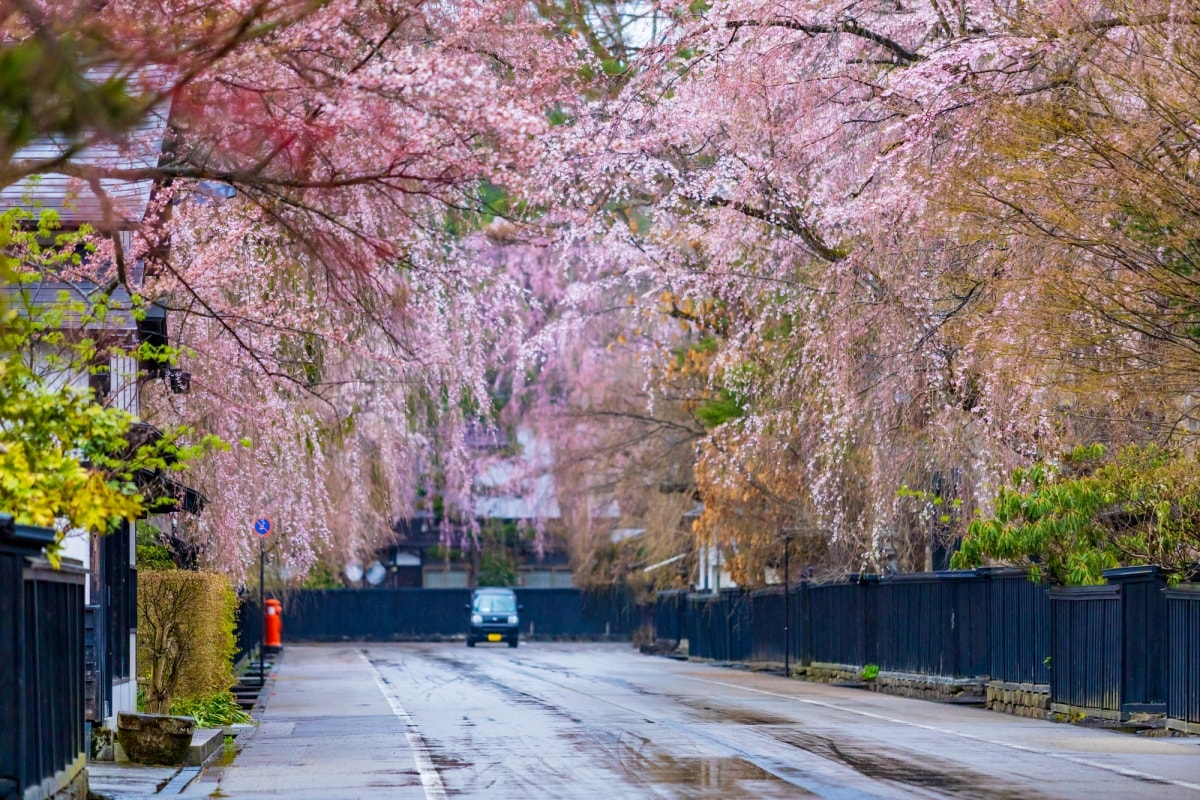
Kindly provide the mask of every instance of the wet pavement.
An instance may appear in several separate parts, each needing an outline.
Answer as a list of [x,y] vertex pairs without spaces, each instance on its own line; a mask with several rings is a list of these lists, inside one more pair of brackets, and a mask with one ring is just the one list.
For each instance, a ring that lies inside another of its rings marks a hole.
[[640,655],[624,644],[531,643],[518,648],[408,643],[287,646],[258,731],[244,741],[230,763],[210,767],[183,794],[193,797],[380,798],[781,798],[820,797],[842,800],[874,798],[1078,798],[1139,797],[1200,799],[1200,738],[1145,738],[784,679],[776,676]]

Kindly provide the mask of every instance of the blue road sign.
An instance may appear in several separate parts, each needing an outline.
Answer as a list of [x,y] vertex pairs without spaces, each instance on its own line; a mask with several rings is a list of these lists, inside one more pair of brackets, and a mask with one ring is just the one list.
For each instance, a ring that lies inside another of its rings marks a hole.
[[261,536],[265,536],[270,533],[272,525],[270,519],[266,517],[262,517],[255,521],[253,527],[256,533]]

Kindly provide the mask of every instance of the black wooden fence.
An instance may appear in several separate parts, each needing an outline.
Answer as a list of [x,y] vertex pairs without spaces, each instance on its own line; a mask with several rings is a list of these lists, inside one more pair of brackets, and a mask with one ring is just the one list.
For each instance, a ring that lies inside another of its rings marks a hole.
[[[802,585],[785,594],[781,587],[754,591],[749,596],[751,611],[751,661],[782,662],[786,660],[797,663],[807,660],[808,624],[805,596]],[[782,619],[789,628],[785,635],[780,635],[780,630],[775,627]],[[789,657],[785,660],[785,649],[790,649]],[[785,613],[785,602],[789,609],[790,613]]]
[[988,673],[992,679],[1012,683],[1050,684],[1049,668],[1051,632],[1049,598],[1044,586],[1029,580],[1024,572],[1012,569],[976,571],[987,576],[989,589],[989,645],[990,663]]
[[986,569],[886,577],[854,576],[832,584],[799,583],[788,591],[789,614],[785,617],[782,589],[747,592],[733,588],[710,594],[662,593],[655,618],[659,638],[688,638],[689,654],[702,658],[782,662],[785,645],[796,662],[838,665],[855,671],[874,664],[882,671],[948,678],[1048,685],[1053,710],[1121,719],[1138,712],[1167,712],[1170,726],[1200,732],[1200,588],[1188,585],[1169,591],[1159,570],[1140,567],[1106,571],[1106,586],[1046,589],[1016,570]]
[[1106,571],[1107,585],[1052,590],[1049,594],[1053,611],[1051,694],[1058,711],[1085,709],[1100,716],[1119,718],[1124,714],[1139,712],[1166,712],[1168,624],[1164,577],[1154,568],[1132,568]]
[[52,530],[13,525],[11,517],[0,517],[0,799],[51,797],[75,780],[85,765],[84,686],[84,599],[86,571],[65,566],[56,570],[35,555],[55,538]]
[[988,581],[975,573],[956,572],[896,576],[879,583],[874,611],[877,617],[876,646],[879,663],[894,671],[945,676],[973,676],[987,674],[990,667],[989,637],[990,625]]
[[677,641],[687,636],[687,592],[683,590],[671,590],[658,593],[655,604],[653,624],[658,638]]
[[749,595],[737,589],[726,589],[718,593],[689,595],[687,599],[689,641],[697,641],[697,649],[691,651],[693,655],[722,660],[747,660],[751,657],[753,636],[752,625],[752,603]]
[[238,607],[234,633],[235,643],[235,651],[233,661],[236,667],[242,666],[257,650],[261,644],[263,639],[265,621],[261,606],[253,600],[243,600]]
[[[436,638],[465,635],[470,619],[464,608],[470,601],[470,589],[379,588],[375,589],[300,590],[281,598],[285,641],[392,640]],[[528,638],[555,639],[630,638],[635,630],[650,623],[654,609],[637,604],[630,593],[620,590],[586,592],[578,589],[516,589],[518,601],[521,605],[521,635]]]

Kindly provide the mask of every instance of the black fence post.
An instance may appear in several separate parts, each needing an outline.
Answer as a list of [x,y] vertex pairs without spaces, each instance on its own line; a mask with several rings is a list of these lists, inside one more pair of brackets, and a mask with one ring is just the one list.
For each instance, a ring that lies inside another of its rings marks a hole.
[[27,545],[14,538],[15,531],[12,516],[0,516],[0,798],[6,800],[22,796],[21,766],[25,760],[25,750],[29,743],[25,741],[23,716],[25,687],[23,642],[24,634],[23,571],[27,556],[33,552]]
[[850,577],[859,586],[858,617],[861,634],[859,648],[860,656],[858,662],[853,665],[860,669],[869,664],[879,664],[879,615],[881,601],[879,589],[879,576],[874,574],[858,574]]
[[1115,719],[1120,717],[1121,697],[1121,654],[1123,634],[1123,622],[1119,584],[1081,587],[1057,587],[1049,590],[1053,617],[1052,660],[1050,667],[1051,711],[1063,714],[1083,713]]
[[797,632],[793,638],[793,659],[806,668],[812,661],[812,653],[811,620],[809,596],[810,584],[806,581],[799,583],[792,587],[790,594],[790,600],[793,604],[792,615]]
[[1168,606],[1169,646],[1167,697],[1167,728],[1200,735],[1200,584],[1178,586],[1165,592]]
[[1165,713],[1167,701],[1167,599],[1164,593],[1167,578],[1159,568],[1150,566],[1104,570],[1103,574],[1108,583],[1121,586],[1120,596],[1123,634],[1121,661],[1121,713],[1124,717],[1134,713]]
[[660,640],[679,641],[686,638],[686,590],[665,590],[657,593],[654,608],[654,618],[655,638]]

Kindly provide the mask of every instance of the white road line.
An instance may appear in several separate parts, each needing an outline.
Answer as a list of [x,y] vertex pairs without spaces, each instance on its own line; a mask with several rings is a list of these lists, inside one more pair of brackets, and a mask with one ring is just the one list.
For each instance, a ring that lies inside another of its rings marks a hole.
[[390,706],[394,714],[404,722],[406,729],[406,737],[411,747],[425,794],[426,800],[444,800],[447,796],[444,785],[431,757],[428,746],[420,734],[414,719],[404,708],[378,669],[366,655],[366,651],[361,650],[357,653],[371,671],[373,679]]
[[1130,778],[1167,784],[1200,792],[1200,784],[1157,776],[1135,770],[1110,765],[1064,754],[1054,753],[1032,747],[977,736],[950,729],[908,721],[870,712],[848,708],[841,705],[725,682],[685,675],[689,679],[696,681],[794,701],[891,723],[903,725],[982,743],[1046,757],[1060,759],[1079,765],[1102,770]]

